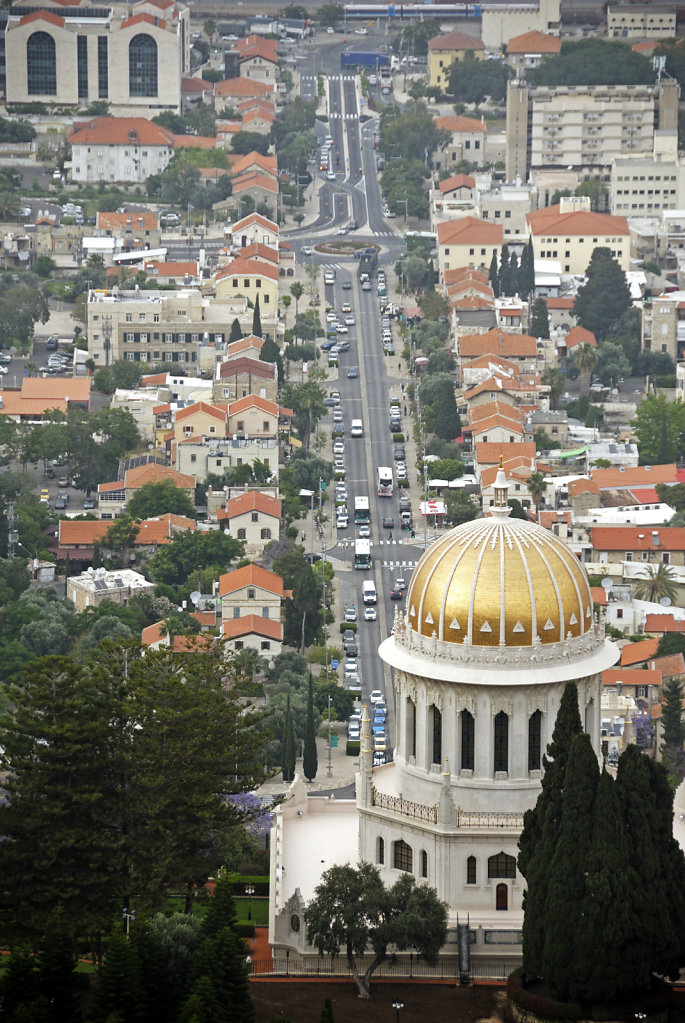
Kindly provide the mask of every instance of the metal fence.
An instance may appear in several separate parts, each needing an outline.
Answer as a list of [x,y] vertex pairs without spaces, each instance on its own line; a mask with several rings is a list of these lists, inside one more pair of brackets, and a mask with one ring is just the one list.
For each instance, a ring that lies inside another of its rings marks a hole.
[[[306,958],[294,955],[290,957],[284,955],[269,959],[251,959],[251,972],[253,976],[311,977],[352,978],[345,956]],[[457,958],[441,961],[433,966],[420,960],[404,958],[383,962],[374,973],[374,978],[420,979],[460,981]],[[471,960],[470,980],[482,980],[505,981],[509,974],[520,965],[520,960],[499,960],[484,958]],[[364,973],[372,960],[363,958],[356,962],[360,974]]]

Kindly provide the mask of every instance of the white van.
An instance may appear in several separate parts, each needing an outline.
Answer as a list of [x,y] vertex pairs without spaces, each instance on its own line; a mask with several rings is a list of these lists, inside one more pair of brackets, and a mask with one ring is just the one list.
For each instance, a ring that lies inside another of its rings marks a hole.
[[366,605],[375,605],[377,602],[377,593],[375,585],[372,580],[364,580],[362,586],[362,591],[363,603]]
[[352,437],[363,437],[363,424],[361,419],[353,419],[351,423],[351,428],[350,433]]

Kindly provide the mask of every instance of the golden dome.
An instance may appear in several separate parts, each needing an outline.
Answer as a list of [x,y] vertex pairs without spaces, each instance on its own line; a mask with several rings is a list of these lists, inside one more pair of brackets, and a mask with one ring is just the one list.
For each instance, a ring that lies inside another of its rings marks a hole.
[[417,634],[450,643],[486,647],[529,647],[563,642],[569,638],[583,637],[593,629],[592,598],[585,570],[567,545],[552,533],[537,525],[522,520],[507,518],[503,508],[497,508],[492,518],[484,518],[458,526],[433,544],[421,558],[411,579],[406,602],[408,626]]

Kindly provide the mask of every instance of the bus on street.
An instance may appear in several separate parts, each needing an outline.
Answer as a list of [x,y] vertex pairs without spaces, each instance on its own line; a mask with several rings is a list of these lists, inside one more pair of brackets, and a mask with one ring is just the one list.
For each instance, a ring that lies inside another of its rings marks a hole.
[[365,525],[370,523],[370,505],[368,496],[361,496],[354,499],[354,521],[355,525]]
[[353,567],[356,569],[368,570],[371,566],[372,562],[371,555],[371,545],[368,539],[355,540]]
[[379,466],[377,469],[377,493],[379,497],[392,497],[393,493],[393,475],[391,467]]

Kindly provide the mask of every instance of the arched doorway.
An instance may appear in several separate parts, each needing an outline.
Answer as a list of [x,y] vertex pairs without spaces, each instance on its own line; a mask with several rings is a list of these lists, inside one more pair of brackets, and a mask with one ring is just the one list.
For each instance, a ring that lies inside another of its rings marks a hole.
[[496,910],[508,910],[508,886],[504,883],[499,883],[496,888]]

